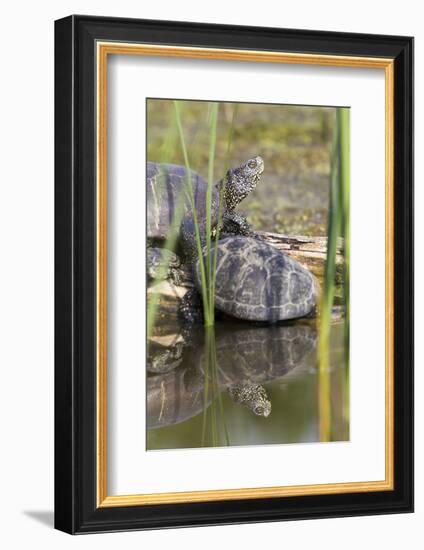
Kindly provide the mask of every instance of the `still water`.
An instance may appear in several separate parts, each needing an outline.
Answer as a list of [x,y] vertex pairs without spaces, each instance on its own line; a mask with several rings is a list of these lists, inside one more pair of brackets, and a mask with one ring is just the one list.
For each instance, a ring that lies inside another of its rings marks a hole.
[[328,376],[330,384],[328,403],[324,403],[320,394],[322,382],[318,369],[317,350],[317,333],[314,319],[275,326],[254,325],[229,321],[218,321],[214,329],[196,329],[185,333],[177,328],[171,338],[150,344],[147,371],[147,450],[167,449],[316,442],[322,440],[323,415],[329,415],[330,429],[327,438],[332,441],[349,440],[349,421],[346,401],[348,390],[346,355],[344,348],[344,322],[338,322],[332,325]]

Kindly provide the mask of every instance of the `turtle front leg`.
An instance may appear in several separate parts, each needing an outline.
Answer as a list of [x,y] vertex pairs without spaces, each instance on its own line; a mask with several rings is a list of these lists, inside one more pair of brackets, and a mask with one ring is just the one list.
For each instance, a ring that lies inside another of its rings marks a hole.
[[222,232],[226,234],[232,235],[253,236],[254,232],[251,227],[246,218],[240,214],[232,210],[224,213],[222,224]]
[[168,278],[173,284],[177,286],[181,286],[183,283],[182,274],[181,276],[181,271],[177,268],[172,267],[169,270]]
[[169,250],[162,248],[153,247],[147,246],[146,270],[149,281],[153,281],[170,280],[170,282],[178,286],[181,285],[182,280],[180,268],[180,260],[176,254]]
[[224,214],[222,226],[221,233],[220,237],[223,238],[227,236],[231,236],[236,235],[247,236],[259,240],[264,240],[263,235],[253,230],[245,217],[233,211],[229,211]]
[[200,297],[198,292],[194,289],[189,289],[186,293],[181,300],[179,308],[179,314],[184,321],[191,324],[203,322],[203,309]]

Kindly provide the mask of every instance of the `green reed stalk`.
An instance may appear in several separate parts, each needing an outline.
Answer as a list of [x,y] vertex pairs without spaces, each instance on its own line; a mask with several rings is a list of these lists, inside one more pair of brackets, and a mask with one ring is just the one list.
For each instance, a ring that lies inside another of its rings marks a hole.
[[204,313],[204,319],[205,325],[210,326],[213,322],[212,316],[210,311],[207,290],[207,277],[203,255],[201,238],[192,185],[192,180],[190,167],[184,134],[182,126],[179,105],[179,101],[174,101],[174,105],[177,125],[183,154],[184,161],[188,176],[185,188],[186,188],[186,193],[189,200],[193,216],[193,221],[195,228],[196,245],[198,254],[201,279],[201,289]]
[[214,356],[214,349],[215,335],[213,327],[206,328],[212,329],[209,334],[208,353],[211,369],[212,393],[211,415],[212,423],[212,442],[213,446],[219,446],[219,437],[217,415],[217,409],[216,402],[219,395],[219,389],[217,381],[216,354]]
[[205,342],[204,379],[204,398],[203,411],[202,428],[201,445],[202,447],[206,446],[206,432],[208,409],[209,385],[209,368],[210,364],[208,358],[208,354],[207,350],[208,346],[208,342],[207,327],[205,330]]
[[349,130],[350,126],[350,111],[346,108],[340,109],[339,123],[340,145],[340,160],[341,194],[342,223],[341,232],[344,239],[344,253],[343,276],[344,289],[343,298],[345,311],[344,340],[346,375],[344,407],[344,417],[348,420],[349,412],[349,371],[350,349],[350,208],[349,204],[350,192],[350,134]]
[[320,308],[318,353],[319,361],[319,400],[320,422],[320,441],[329,441],[331,436],[331,412],[330,389],[329,358],[331,319],[331,315],[335,291],[336,262],[337,240],[340,234],[342,214],[341,201],[340,141],[340,125],[341,109],[336,110],[336,124],[334,135],[331,162],[330,194],[328,218],[327,239],[327,254],[323,287]]
[[218,401],[220,414],[227,446],[230,446],[230,441],[225,416],[221,393],[218,387],[218,372],[219,366],[217,361],[216,344],[215,333],[211,341],[212,348],[211,352],[212,364],[212,369],[214,369],[218,392]]
[[[204,327],[204,350],[205,350],[203,362],[204,374],[203,414],[202,425],[201,446],[203,447],[209,444],[213,446],[221,445],[221,434],[224,433],[226,446],[230,444],[230,440],[226,423],[218,375],[219,368],[217,360],[216,344],[215,327],[213,326]],[[207,440],[207,434],[210,436]]]
[[[238,104],[236,104],[233,109],[231,122],[228,130],[227,147],[224,164],[224,174],[226,174],[229,168],[231,151],[232,149],[235,121],[238,110]],[[223,184],[219,188],[219,196],[218,217],[215,241],[217,244],[219,241],[222,217],[223,204],[225,193],[226,181],[224,177]],[[217,257],[218,255],[217,247],[215,245],[213,258],[212,283],[212,304],[215,304],[216,280]]]
[[[212,446],[216,446],[216,437],[215,433],[216,423],[216,412],[214,408],[215,392],[213,370],[213,364],[214,360],[212,355],[213,343],[215,339],[214,326],[205,326],[204,331],[204,357],[203,361],[204,377],[204,404],[202,426],[202,446],[207,446],[206,438],[207,424],[208,417],[210,420],[209,433],[212,440]],[[209,396],[211,397],[210,404],[208,404]]]
[[211,250],[211,221],[212,199],[214,184],[214,168],[217,132],[217,122],[218,118],[219,104],[215,102],[211,104],[210,119],[209,148],[208,179],[208,184],[206,198],[206,252],[207,274],[207,293],[209,301],[210,323],[212,326],[214,323],[214,317],[213,282],[212,273]]

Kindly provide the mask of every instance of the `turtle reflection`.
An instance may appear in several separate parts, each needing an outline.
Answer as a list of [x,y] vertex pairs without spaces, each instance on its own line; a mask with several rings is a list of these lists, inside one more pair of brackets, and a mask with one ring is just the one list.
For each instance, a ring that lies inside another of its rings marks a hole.
[[222,391],[227,391],[234,402],[246,406],[256,415],[267,417],[271,411],[271,404],[263,385],[285,376],[295,369],[300,371],[310,353],[316,348],[317,333],[313,326],[305,324],[254,326],[242,324],[229,326],[217,325],[214,335],[207,335],[203,330],[191,331],[191,338],[176,338],[179,342],[177,350],[174,345],[170,346],[153,345],[149,346],[147,389],[147,420],[148,428],[156,428],[180,423],[201,413],[217,398]]

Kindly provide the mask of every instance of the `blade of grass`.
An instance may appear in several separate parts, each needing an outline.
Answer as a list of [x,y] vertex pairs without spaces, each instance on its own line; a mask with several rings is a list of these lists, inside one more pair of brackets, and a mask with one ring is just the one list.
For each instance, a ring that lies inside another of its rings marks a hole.
[[340,109],[337,109],[331,161],[330,196],[328,217],[327,240],[327,254],[325,268],[324,283],[320,307],[318,356],[319,360],[319,397],[320,441],[329,441],[331,436],[331,413],[330,390],[329,355],[331,320],[331,315],[335,290],[336,260],[337,240],[340,234],[341,226],[341,183],[339,159],[340,155]]
[[209,387],[209,363],[207,351],[207,337],[205,333],[205,345],[204,364],[203,368],[204,372],[204,400],[203,411],[202,428],[201,445],[202,447],[206,446],[206,431],[208,411]]
[[211,222],[212,198],[214,183],[214,169],[217,129],[217,122],[218,118],[219,104],[215,102],[211,103],[210,118],[209,147],[208,178],[208,182],[206,198],[206,253],[207,275],[207,294],[209,302],[210,322],[212,326],[214,323],[214,310],[215,312],[212,287],[213,283],[212,276],[211,247]]
[[[220,415],[222,422],[227,447],[230,445],[230,440],[226,422],[221,392],[218,390],[218,400]],[[215,335],[211,341],[212,348],[211,352],[212,362],[212,368],[214,371],[214,376],[218,384],[218,370],[219,366],[217,361],[216,344],[216,340]]]
[[214,347],[215,340],[215,336],[214,327],[206,327],[209,333],[208,336],[208,354],[210,363],[211,371],[212,393],[213,400],[212,405],[212,423],[213,445],[218,447],[219,443],[218,419],[217,412],[217,400],[220,393],[217,381],[216,356],[214,355],[215,345]]
[[[224,174],[226,174],[229,168],[229,164],[232,147],[235,123],[239,105],[237,103],[233,109],[231,122],[228,130],[227,147],[224,164]],[[226,181],[224,176],[223,183],[219,188],[219,197],[218,216],[215,243],[219,242],[223,208],[223,203],[225,192]],[[216,277],[217,259],[218,253],[217,246],[214,247],[212,278],[213,276],[212,285],[212,303],[215,304],[216,282]]]
[[346,107],[340,110],[339,130],[340,132],[340,164],[341,186],[342,226],[341,231],[344,238],[344,253],[343,276],[344,290],[343,297],[345,312],[344,338],[346,377],[344,403],[344,418],[348,422],[349,412],[349,373],[350,351],[350,210],[349,206],[350,190],[350,119],[350,111]]
[[204,318],[205,324],[209,326],[211,323],[211,315],[209,310],[209,306],[207,292],[207,284],[205,264],[203,258],[201,237],[194,197],[192,185],[192,180],[190,167],[184,134],[182,126],[179,105],[179,101],[174,101],[175,114],[185,166],[188,175],[186,185],[185,187],[192,211],[195,231],[196,244],[198,255],[201,279],[201,289],[204,313]]

